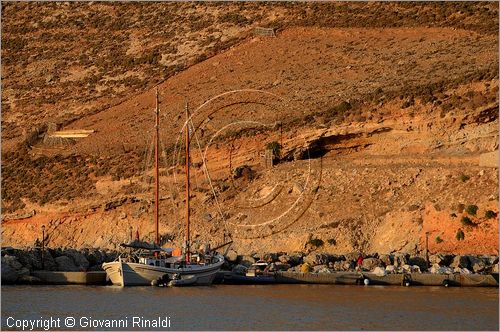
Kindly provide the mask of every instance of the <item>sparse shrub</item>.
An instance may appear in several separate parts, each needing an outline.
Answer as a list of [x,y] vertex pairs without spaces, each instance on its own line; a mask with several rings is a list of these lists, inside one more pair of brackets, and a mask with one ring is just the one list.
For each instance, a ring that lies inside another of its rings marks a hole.
[[491,210],[487,210],[485,213],[485,217],[488,219],[490,219],[496,217],[496,213],[495,212]]
[[333,238],[327,240],[328,244],[332,245],[336,245],[336,240]]
[[455,218],[457,217],[456,213],[452,213],[450,216],[450,217]]
[[281,146],[278,142],[274,141],[272,142],[271,142],[266,145],[266,149],[271,150],[273,154],[273,157],[279,157],[280,155],[281,150]]
[[320,247],[324,245],[324,241],[320,239],[316,239],[318,238],[314,239],[310,239],[307,243],[308,244],[315,247]]
[[465,211],[470,215],[471,215],[475,216],[477,212],[478,208],[478,206],[476,205],[468,205]]
[[443,241],[443,239],[439,236],[437,236],[435,240],[437,244],[444,242]]
[[469,217],[465,216],[463,216],[461,220],[462,225],[466,226],[470,226],[473,225],[472,221]]
[[334,107],[334,110],[338,113],[343,113],[351,109],[352,109],[352,105],[348,101],[344,101]]
[[459,229],[456,234],[456,238],[459,242],[460,241],[464,240],[465,236],[463,231],[460,229]]
[[463,182],[465,182],[469,180],[470,178],[470,176],[463,174],[460,176],[460,180]]
[[253,180],[256,172],[249,166],[248,165],[244,165],[242,166],[238,166],[234,171],[234,178],[236,179],[242,177],[244,177],[248,179],[249,180]]
[[414,97],[412,96],[411,96],[405,100],[401,106],[401,108],[403,108],[404,109],[414,105],[415,103]]

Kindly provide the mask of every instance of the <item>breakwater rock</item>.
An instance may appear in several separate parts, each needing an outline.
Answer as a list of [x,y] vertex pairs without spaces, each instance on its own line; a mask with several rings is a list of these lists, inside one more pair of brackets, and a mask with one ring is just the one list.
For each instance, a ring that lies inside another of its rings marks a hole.
[[265,271],[272,272],[284,271],[291,272],[310,272],[314,273],[353,272],[357,270],[375,273],[381,275],[400,273],[421,273],[450,274],[455,273],[468,274],[472,273],[483,274],[498,273],[498,267],[499,257],[492,255],[467,255],[435,254],[429,255],[428,262],[425,256],[407,254],[403,253],[381,254],[376,253],[364,255],[362,263],[358,268],[357,264],[359,253],[349,253],[342,255],[338,255],[323,253],[311,253],[307,254],[302,252],[288,253],[283,252],[279,253],[249,254],[242,255],[230,250],[226,255],[226,262],[224,268],[238,274],[244,274],[251,265],[257,262],[269,263]]
[[[353,272],[357,270],[383,275],[402,273],[417,273],[452,274],[456,273],[465,274],[475,273],[480,274],[498,273],[499,257],[494,255],[467,255],[435,254],[429,255],[428,263],[424,256],[406,254],[402,253],[382,254],[377,253],[364,255],[362,263],[358,268],[357,264],[359,253],[347,253],[342,255],[322,253],[285,252],[258,254],[240,254],[230,249],[225,255],[226,259],[223,269],[238,274],[244,275],[252,264],[259,262],[267,263],[266,272],[307,272],[320,274],[338,272]],[[43,251],[39,248],[16,249],[12,248],[2,248],[1,257],[1,275],[3,283],[34,283],[39,282],[32,272],[41,270],[69,272],[102,271],[102,263],[115,260],[119,252],[88,248],[80,250],[65,248],[48,248]]]
[[38,282],[37,278],[32,275],[33,271],[45,270],[50,271],[78,272],[87,271],[102,271],[101,263],[113,261],[119,253],[115,251],[107,251],[96,249],[85,249],[79,250],[63,248],[48,248],[43,251],[39,248],[18,249],[8,248],[2,248],[1,257],[1,273],[2,283],[34,283]]

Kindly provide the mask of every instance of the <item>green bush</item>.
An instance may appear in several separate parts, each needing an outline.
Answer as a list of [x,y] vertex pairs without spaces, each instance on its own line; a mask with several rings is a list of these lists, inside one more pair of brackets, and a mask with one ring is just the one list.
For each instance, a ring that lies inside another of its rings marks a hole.
[[473,225],[473,224],[470,218],[466,216],[463,216],[461,220],[462,225],[466,226],[470,226]]
[[460,180],[463,182],[465,182],[469,180],[470,178],[470,176],[463,174],[460,176]]
[[443,242],[443,241],[440,236],[437,236],[435,240],[437,242],[435,243],[439,243],[438,244]]
[[272,142],[271,142],[266,145],[266,149],[271,150],[273,154],[273,156],[278,157],[280,154],[281,149],[281,145],[278,142],[274,141]]
[[493,211],[491,210],[487,210],[485,213],[485,217],[488,219],[490,219],[496,217],[497,214]]
[[242,165],[244,166],[238,166],[234,171],[234,175],[232,176],[236,179],[242,177],[244,177],[249,180],[253,180],[255,177],[256,173],[251,167],[247,165]]
[[332,245],[336,245],[336,240],[332,238],[332,239],[327,240],[328,244]]
[[323,240],[319,239],[311,239],[306,243],[309,244],[315,247],[319,247],[323,246],[324,242]]
[[471,215],[475,216],[477,212],[478,208],[478,206],[476,205],[468,205],[466,209],[466,212],[470,215]]
[[351,109],[352,109],[352,105],[348,102],[346,101],[341,102],[341,103],[334,107],[334,110],[338,113],[343,113]]
[[456,239],[459,241],[464,240],[465,236],[464,237],[464,232],[460,229],[459,229],[456,234]]

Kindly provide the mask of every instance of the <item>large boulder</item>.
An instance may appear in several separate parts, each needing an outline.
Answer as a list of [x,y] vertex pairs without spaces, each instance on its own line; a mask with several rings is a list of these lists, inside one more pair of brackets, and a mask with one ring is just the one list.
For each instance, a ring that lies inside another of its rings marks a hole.
[[286,264],[290,264],[291,266],[295,266],[299,265],[303,263],[303,256],[300,254],[293,254],[289,255],[285,254],[280,256],[279,255],[278,260],[281,262]]
[[484,261],[480,258],[476,256],[468,256],[469,261],[469,265],[472,270],[476,273],[480,273],[484,271],[486,267],[486,265]]
[[466,256],[459,255],[455,256],[451,264],[450,265],[451,268],[464,268],[468,269],[469,267],[469,258]]
[[447,266],[451,263],[453,259],[453,255],[439,254],[434,254],[429,256],[429,261],[431,265],[436,264],[440,265],[441,266]]
[[74,249],[68,249],[64,251],[64,255],[71,258],[77,267],[81,270],[87,270],[90,265],[88,260],[86,259],[85,255],[78,251]]
[[394,265],[387,265],[385,269],[386,273],[390,274],[391,273],[396,273],[396,269]]
[[399,253],[395,253],[393,259],[393,264],[396,268],[401,267],[408,264],[408,256],[405,254]]
[[412,269],[410,265],[406,264],[402,265],[400,268],[401,272],[407,273],[411,273],[412,271]]
[[310,253],[310,254],[304,257],[303,259],[304,263],[306,263],[312,266],[318,265],[329,264],[327,263],[331,260],[330,259],[329,255],[323,254],[314,253]]
[[247,267],[243,265],[235,265],[237,266],[233,267],[232,272],[239,275],[245,275],[247,271]]
[[439,265],[440,264],[434,263],[429,270],[430,273],[439,274],[453,274],[453,269],[452,269],[448,267]]
[[30,270],[21,263],[16,256],[12,255],[6,255],[1,257],[2,273],[2,280],[5,280],[6,283],[12,283],[18,281],[22,277],[30,275]]
[[73,272],[77,272],[81,269],[77,267],[74,262],[70,257],[66,256],[60,256],[55,258],[56,263],[58,268],[58,271]]
[[374,274],[378,276],[385,276],[387,273],[385,269],[386,268],[380,267],[376,267],[373,271]]
[[235,263],[238,259],[238,255],[236,251],[231,249],[226,253],[225,258],[226,260],[232,263]]
[[245,256],[239,256],[239,258],[238,260],[240,265],[245,265],[243,266],[249,267],[256,262],[255,258],[251,256],[243,255]]
[[14,283],[18,280],[19,276],[18,272],[23,266],[18,262],[16,257],[7,255],[1,257],[1,279],[2,283],[8,284],[10,283]]
[[382,262],[377,258],[365,258],[363,261],[362,266],[361,266],[363,270],[370,271],[371,271],[377,267],[381,267],[382,266]]
[[278,254],[276,253],[267,253],[262,256],[262,259],[264,262],[271,263],[278,261]]
[[356,262],[360,254],[356,252],[352,252],[344,255],[345,261],[350,262]]
[[3,284],[7,284],[14,283],[18,280],[19,276],[19,275],[16,270],[9,265],[4,263],[3,261],[3,257],[2,256],[1,275],[1,280]]
[[[44,250],[42,254],[42,250],[38,249],[33,249],[35,250],[20,251],[16,253],[16,257],[18,257],[19,261],[27,268],[32,271],[35,270],[56,270],[57,266],[49,250]],[[42,257],[43,255],[43,265],[42,262]]]
[[85,256],[89,264],[89,266],[93,266],[100,265],[105,262],[105,253],[104,253],[99,250],[95,249],[91,249],[86,252],[85,251]]
[[324,264],[320,265],[317,265],[313,267],[313,272],[315,273],[319,273],[319,271],[328,270],[328,266]]
[[333,265],[333,270],[336,271],[343,271],[344,269],[344,263],[346,262],[342,261],[336,261]]
[[23,267],[23,265],[21,264],[16,256],[6,255],[4,257],[3,255],[1,261],[2,265],[6,264],[13,268],[14,270],[18,271],[22,269]]
[[105,262],[110,262],[115,261],[119,254],[118,252],[114,251],[106,251],[105,253],[104,251],[105,257]]
[[342,270],[345,271],[354,270],[356,266],[356,263],[353,261],[347,261],[347,260],[342,262]]
[[391,256],[392,255],[385,254],[383,254],[379,256],[380,261],[386,266],[392,265],[393,264],[393,260]]
[[289,264],[278,262],[274,263],[272,263],[275,267],[275,271],[288,271],[286,270],[290,269],[291,265]]
[[425,258],[426,257],[416,256],[411,256],[408,263],[413,266],[418,266],[421,271],[426,271],[427,269],[427,262]]
[[453,270],[454,273],[465,274],[469,274],[471,273],[469,269],[465,268],[455,267]]

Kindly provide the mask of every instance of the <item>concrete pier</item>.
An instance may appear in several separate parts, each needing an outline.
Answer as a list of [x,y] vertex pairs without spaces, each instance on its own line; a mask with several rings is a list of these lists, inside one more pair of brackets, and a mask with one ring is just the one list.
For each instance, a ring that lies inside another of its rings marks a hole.
[[82,272],[67,272],[45,271],[35,271],[31,274],[35,277],[40,279],[42,284],[54,284],[65,285],[69,284],[90,285],[106,285],[107,281],[106,278],[106,274],[104,271]]
[[340,272],[320,274],[312,273],[278,272],[275,275],[276,283],[328,284],[343,284],[360,285],[364,284],[364,280],[367,279],[370,285],[398,285],[425,286],[443,286],[447,284],[449,286],[472,287],[499,287],[499,282],[498,274],[490,274],[486,275],[476,274],[440,274],[420,273],[398,274],[390,274],[381,276],[371,273]]
[[[499,274],[436,274],[424,273],[390,274],[382,276],[367,272],[360,273],[356,272],[314,273],[282,272],[277,272],[264,278],[255,277],[255,278],[236,275],[228,271],[219,271],[213,284],[328,284],[351,285],[363,285],[366,283],[373,285],[412,286],[443,286],[468,287],[499,287]],[[43,284],[51,284],[66,285],[70,284],[89,285],[107,285],[106,273],[104,271],[86,272],[65,272],[43,271],[34,271],[32,275],[40,280],[38,283]]]

